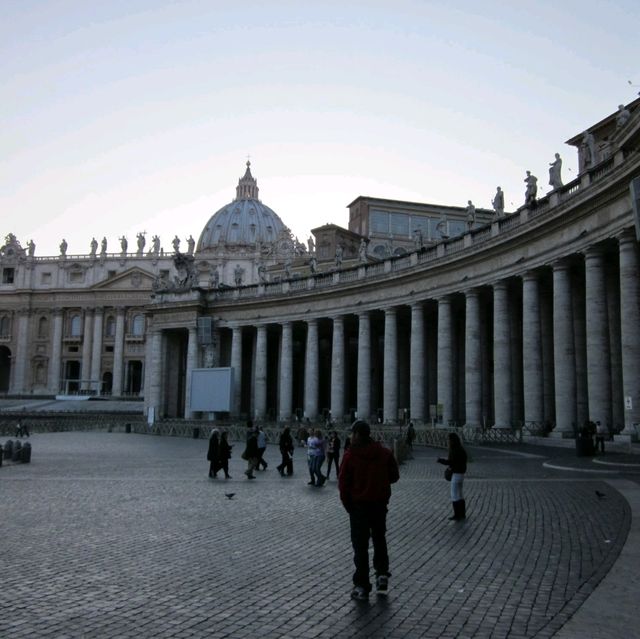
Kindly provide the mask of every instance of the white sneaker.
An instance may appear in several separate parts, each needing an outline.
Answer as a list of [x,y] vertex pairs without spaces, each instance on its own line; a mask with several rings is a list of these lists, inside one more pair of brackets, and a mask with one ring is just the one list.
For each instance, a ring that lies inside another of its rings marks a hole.
[[376,590],[378,594],[387,594],[388,588],[388,575],[379,575],[376,579]]

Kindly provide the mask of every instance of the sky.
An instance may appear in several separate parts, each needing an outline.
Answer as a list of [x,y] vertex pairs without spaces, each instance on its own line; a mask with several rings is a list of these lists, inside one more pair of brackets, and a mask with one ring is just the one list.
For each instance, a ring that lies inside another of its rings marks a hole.
[[0,239],[13,232],[24,247],[33,238],[37,256],[57,255],[62,237],[68,241],[68,254],[88,254],[91,237],[107,238],[110,252],[119,250],[118,238],[124,235],[134,247],[136,234],[159,235],[166,251],[174,235],[197,238],[212,215],[235,198],[235,188],[249,158],[262,202],[274,210],[302,242],[312,229],[328,222],[348,227],[348,204],[361,195],[447,205],[489,207],[498,184],[503,187],[507,211],[523,205],[526,169],[539,177],[539,196],[547,191],[549,163],[561,153],[565,184],[576,177],[577,153],[563,142],[636,98],[640,89],[639,41],[640,5],[637,0],[599,1],[478,2],[389,0],[384,1],[172,0],[0,0],[0,111],[3,131],[0,140]]

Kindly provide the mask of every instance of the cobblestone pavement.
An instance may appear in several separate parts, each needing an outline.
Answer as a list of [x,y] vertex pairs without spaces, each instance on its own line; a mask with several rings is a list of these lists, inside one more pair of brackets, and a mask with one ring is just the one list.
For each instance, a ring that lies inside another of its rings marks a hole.
[[244,479],[240,444],[235,445],[229,481],[208,479],[207,441],[100,432],[35,434],[31,464],[0,467],[1,574],[0,636],[9,638],[150,637],[274,638],[359,637],[500,638],[553,637],[591,595],[621,553],[631,525],[630,505],[608,480],[622,477],[637,484],[640,467],[633,459],[608,457],[609,466],[578,458],[571,451],[522,446],[516,449],[469,448],[472,457],[465,485],[469,519],[461,523],[449,521],[448,487],[435,460],[443,451],[423,449],[401,467],[401,481],[395,485],[387,524],[392,576],[388,597],[372,597],[368,603],[350,601],[352,564],[347,517],[340,505],[334,476],[324,488],[308,487],[304,449],[296,450],[294,477],[282,479],[274,468],[279,461],[275,445],[267,449],[268,468],[253,482]]

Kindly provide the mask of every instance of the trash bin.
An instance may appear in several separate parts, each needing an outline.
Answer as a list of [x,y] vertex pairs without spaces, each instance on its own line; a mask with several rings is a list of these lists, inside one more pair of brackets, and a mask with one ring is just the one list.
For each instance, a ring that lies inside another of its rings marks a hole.
[[195,439],[199,439],[200,435],[200,428],[198,427],[193,427],[193,438]]
[[125,426],[125,432],[127,433],[131,433],[131,424],[129,423],[128,422]]
[[19,462],[20,460],[21,454],[21,450],[22,446],[20,441],[16,440],[14,443],[13,447],[11,460],[14,462]]
[[31,459],[31,444],[27,441],[22,447],[20,453],[20,461],[23,463],[30,463]]
[[13,446],[13,441],[8,439],[4,447],[4,454],[3,452],[4,459],[10,460],[12,456]]

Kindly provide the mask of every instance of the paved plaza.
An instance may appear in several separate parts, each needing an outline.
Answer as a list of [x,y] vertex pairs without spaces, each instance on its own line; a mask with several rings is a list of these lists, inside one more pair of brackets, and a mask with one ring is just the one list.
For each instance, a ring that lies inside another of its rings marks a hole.
[[637,574],[640,541],[638,530],[640,457],[611,453],[598,460],[576,457],[573,450],[526,446],[506,448],[470,447],[471,461],[465,484],[468,520],[450,523],[449,487],[436,460],[443,451],[424,447],[402,466],[400,483],[394,485],[388,521],[392,578],[388,597],[372,596],[367,604],[350,600],[352,561],[347,517],[339,502],[334,476],[324,488],[308,487],[304,449],[296,449],[293,478],[281,478],[274,468],[279,462],[276,445],[269,445],[266,457],[270,467],[254,481],[245,480],[240,454],[244,445],[236,443],[230,469],[232,480],[209,480],[206,440],[102,432],[33,434],[32,464],[0,467],[1,577],[0,638],[150,637],[273,638],[369,637],[408,638],[526,638],[592,639],[640,637],[634,616],[637,593],[629,590]]

